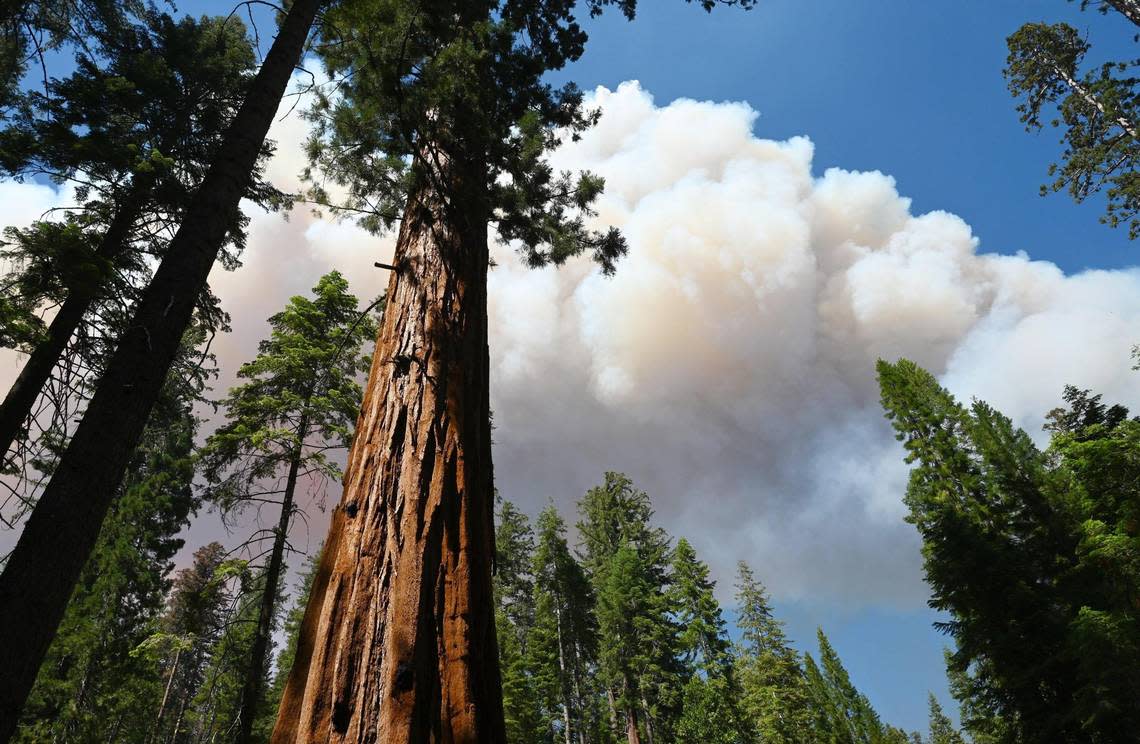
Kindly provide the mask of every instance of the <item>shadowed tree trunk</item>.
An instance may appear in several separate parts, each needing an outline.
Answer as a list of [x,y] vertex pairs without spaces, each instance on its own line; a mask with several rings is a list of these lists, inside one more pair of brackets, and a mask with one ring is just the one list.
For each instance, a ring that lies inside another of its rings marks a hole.
[[165,714],[166,709],[178,670],[179,662],[182,652],[182,648],[180,647],[176,650],[171,669],[155,721],[146,739],[147,744],[152,743],[157,735]]
[[1134,24],[1140,26],[1140,3],[1136,0],[1107,0],[1109,4]]
[[252,729],[262,698],[267,661],[284,555],[293,508],[294,498],[301,458],[301,452],[308,427],[306,419],[303,415],[298,428],[298,440],[300,444],[290,463],[285,486],[278,525],[275,531],[272,550],[265,576],[265,584],[260,603],[257,628],[251,650],[249,666],[241,697],[240,724],[236,744],[247,744],[251,739]]
[[223,138],[219,151],[115,351],[82,420],[25,527],[0,577],[0,720],[0,742],[8,741],[81,571],[91,553],[113,497],[178,350],[184,332],[225,237],[228,219],[246,190],[264,140],[322,0],[295,0],[241,107]]
[[[641,740],[639,728],[637,707],[633,704],[629,704],[626,711],[626,731],[628,744],[641,744]],[[625,687],[628,689],[628,682]]]
[[387,303],[345,477],[344,493],[333,522],[317,582],[303,623],[300,650],[284,693],[272,743],[381,742],[385,744],[464,743],[499,744],[505,737],[492,597],[493,497],[488,389],[486,277],[488,260],[486,212],[478,193],[444,203],[438,193],[463,194],[458,176],[433,155],[445,190],[428,186],[410,198],[399,235]]
[[[37,399],[87,312],[98,295],[99,286],[77,288],[70,292],[49,325],[46,338],[33,349],[0,406],[0,459],[5,458],[14,442],[18,439]],[[111,262],[125,249],[131,228],[139,213],[136,199],[124,205],[114,216],[96,252],[98,258]]]

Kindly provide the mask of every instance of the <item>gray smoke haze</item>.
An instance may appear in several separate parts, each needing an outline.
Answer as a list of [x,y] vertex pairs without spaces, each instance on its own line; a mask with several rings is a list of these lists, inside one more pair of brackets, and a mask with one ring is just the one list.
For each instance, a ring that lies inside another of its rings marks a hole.
[[[608,469],[626,471],[653,499],[662,527],[689,538],[727,588],[736,559],[748,559],[778,598],[917,607],[926,599],[914,529],[901,520],[907,469],[879,407],[873,367],[876,358],[909,357],[929,368],[959,397],[988,399],[1036,436],[1066,382],[1094,389],[1112,400],[1140,407],[1140,393],[1128,359],[1140,318],[1140,271],[1091,271],[1066,277],[1055,265],[1019,255],[982,254],[968,224],[945,211],[914,215],[889,176],[876,172],[812,171],[812,143],[803,137],[771,142],[753,134],[756,112],[745,104],[679,100],[661,108],[634,82],[591,96],[604,113],[597,127],[553,156],[557,168],[591,169],[607,179],[596,222],[622,228],[632,248],[613,278],[605,278],[584,258],[559,269],[527,270],[510,246],[496,246],[489,287],[496,480],[502,494],[533,514],[551,500],[573,521],[574,501]],[[268,330],[264,320],[330,268],[340,268],[363,301],[381,292],[387,276],[371,265],[390,256],[392,241],[296,209],[288,223],[276,215],[254,214],[245,266],[233,274],[216,271],[212,280],[233,320],[234,331],[214,345],[223,369],[219,394]],[[270,173],[280,186],[292,188],[301,169],[305,122],[290,116],[273,129],[279,148]],[[43,186],[0,184],[5,225],[62,197]],[[216,521],[204,517],[190,534],[193,545],[217,536]],[[299,546],[314,546],[324,535],[325,521],[317,515]],[[0,371],[10,378],[17,364],[5,356]]]

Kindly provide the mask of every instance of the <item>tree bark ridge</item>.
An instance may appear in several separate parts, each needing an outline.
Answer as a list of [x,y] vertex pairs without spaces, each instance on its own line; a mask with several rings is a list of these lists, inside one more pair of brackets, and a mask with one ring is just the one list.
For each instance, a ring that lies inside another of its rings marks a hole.
[[[278,744],[309,742],[411,744],[496,743],[505,741],[491,586],[493,546],[493,494],[488,389],[486,275],[488,260],[486,219],[478,205],[446,203],[432,185],[411,196],[401,227],[385,312],[345,477],[344,490],[318,577],[328,579],[321,596],[312,600],[303,624],[302,643],[311,656],[293,668],[271,742]],[[440,174],[450,193],[463,193],[453,169]]]

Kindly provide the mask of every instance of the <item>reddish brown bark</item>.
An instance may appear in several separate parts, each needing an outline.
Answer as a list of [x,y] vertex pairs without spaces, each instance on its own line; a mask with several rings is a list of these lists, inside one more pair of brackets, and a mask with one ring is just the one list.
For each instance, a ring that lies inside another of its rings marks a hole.
[[308,742],[495,743],[505,741],[491,586],[493,546],[493,495],[488,390],[486,275],[488,261],[486,219],[476,200],[453,200],[447,207],[427,188],[409,202],[399,235],[384,317],[345,478],[344,494],[336,513],[302,630],[301,649],[287,685],[272,740],[276,744]]

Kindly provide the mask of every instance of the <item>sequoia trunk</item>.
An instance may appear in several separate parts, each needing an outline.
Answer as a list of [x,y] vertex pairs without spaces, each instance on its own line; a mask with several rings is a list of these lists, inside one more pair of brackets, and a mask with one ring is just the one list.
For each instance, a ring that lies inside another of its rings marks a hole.
[[91,554],[107,512],[171,366],[198,299],[227,233],[227,220],[246,191],[261,147],[322,0],[294,0],[270,49],[183,220],[111,358],[79,426],[34,509],[0,577],[0,742],[8,741],[82,569]]
[[335,515],[318,577],[325,587],[316,587],[304,620],[298,657],[286,686],[272,742],[282,744],[309,742],[383,742],[387,744],[465,743],[496,744],[505,740],[491,585],[493,546],[493,497],[488,389],[486,275],[488,263],[486,215],[477,188],[472,198],[464,198],[463,179],[435,153],[436,181],[411,196],[400,230],[384,316],[345,477],[343,497]]

